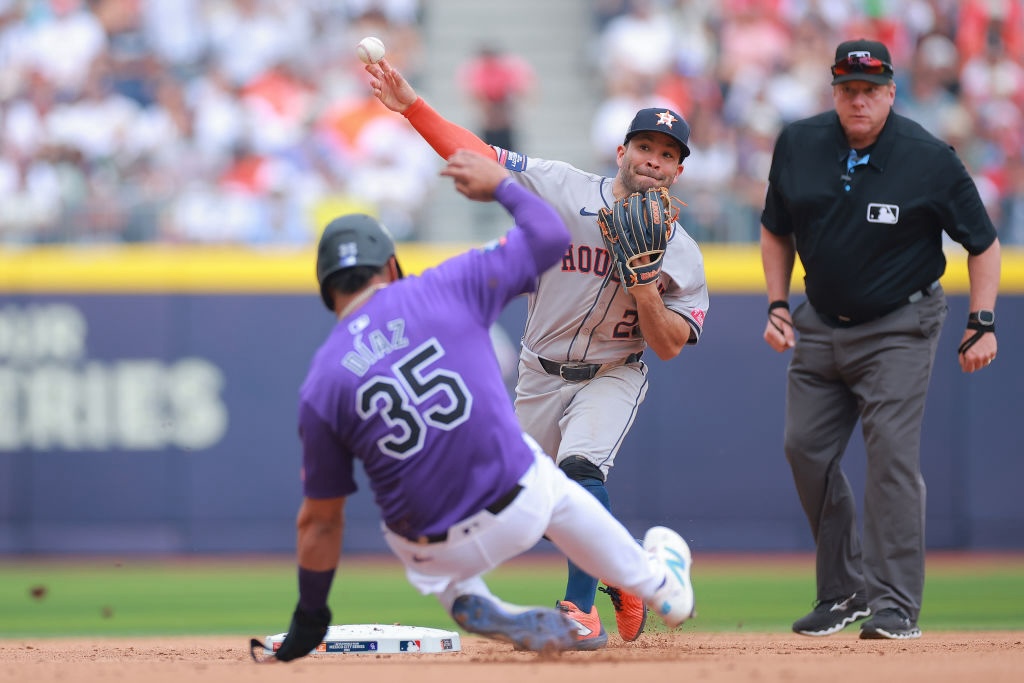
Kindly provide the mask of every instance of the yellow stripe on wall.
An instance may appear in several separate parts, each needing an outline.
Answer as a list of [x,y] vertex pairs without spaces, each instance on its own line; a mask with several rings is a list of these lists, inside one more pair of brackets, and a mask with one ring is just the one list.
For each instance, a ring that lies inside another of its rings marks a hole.
[[[721,244],[707,244],[700,246],[705,260],[705,267],[710,293],[764,293],[764,284],[759,245],[755,244],[731,245]],[[1024,294],[1024,247],[1003,247],[1000,294]],[[947,268],[941,280],[946,293],[966,293],[970,290],[966,262],[968,253],[958,246],[946,247]],[[794,272],[792,289],[793,293],[802,291],[804,273],[798,258]]]
[[[315,248],[266,250],[235,247],[212,247],[182,246],[164,247],[128,245],[115,247],[89,247],[85,248],[45,247],[22,250],[0,250],[0,292],[12,293],[316,293]],[[404,270],[417,273],[462,249],[451,245],[399,245],[398,254]]]
[[[108,247],[38,247],[22,249],[0,249],[0,293],[316,293],[315,247],[296,250],[266,250],[236,247],[125,245]],[[758,244],[732,245],[711,244],[702,246],[710,293],[763,294],[764,286]],[[406,273],[417,273],[472,245],[463,244],[399,244],[398,256]],[[1003,247],[1001,294],[1024,294],[1024,247]],[[948,267],[942,281],[947,293],[966,293],[968,289],[966,252],[954,246],[947,251]],[[801,292],[803,273],[798,261],[792,291]]]

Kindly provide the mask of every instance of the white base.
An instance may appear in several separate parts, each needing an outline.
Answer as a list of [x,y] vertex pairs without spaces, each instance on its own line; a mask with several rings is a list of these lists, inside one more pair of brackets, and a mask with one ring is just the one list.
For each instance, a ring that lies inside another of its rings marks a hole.
[[[323,641],[311,654],[367,653],[380,654],[432,653],[457,652],[462,650],[458,632],[432,628],[398,625],[357,624],[353,625],[331,625]],[[279,648],[286,635],[283,633],[266,637],[264,643],[265,653],[270,656]]]

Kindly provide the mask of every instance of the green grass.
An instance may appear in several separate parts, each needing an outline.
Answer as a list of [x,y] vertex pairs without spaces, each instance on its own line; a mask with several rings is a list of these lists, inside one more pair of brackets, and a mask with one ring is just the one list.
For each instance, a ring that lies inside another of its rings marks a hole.
[[[205,634],[239,634],[261,636],[285,631],[296,599],[295,568],[291,558],[274,559],[166,560],[142,559],[63,561],[0,561],[0,638],[27,637]],[[693,578],[697,594],[698,617],[683,628],[694,631],[788,631],[792,620],[810,609],[813,596],[813,559],[804,557],[783,561],[752,555],[698,560]],[[1010,556],[980,561],[930,558],[921,628],[928,630],[1024,630],[1024,556]],[[432,597],[421,596],[408,585],[397,559],[343,558],[330,599],[335,623],[398,623],[454,629],[454,625]],[[540,555],[510,563],[486,577],[494,593],[520,604],[552,605],[564,586],[564,563],[553,556]],[[597,603],[607,629],[615,629],[610,602],[601,594]],[[662,630],[655,617],[649,629]]]

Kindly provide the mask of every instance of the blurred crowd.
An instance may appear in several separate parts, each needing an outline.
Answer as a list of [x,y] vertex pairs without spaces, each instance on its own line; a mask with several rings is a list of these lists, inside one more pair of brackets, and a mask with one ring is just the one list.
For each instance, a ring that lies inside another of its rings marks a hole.
[[[379,35],[388,47],[388,57],[417,86],[422,60],[423,21],[430,4],[418,0],[0,0],[0,244],[140,242],[240,243],[255,245],[307,245],[331,215],[356,209],[378,215],[403,240],[421,239],[424,205],[437,178],[436,156],[401,119],[390,114],[370,95],[352,47],[363,35]],[[590,129],[596,163],[612,174],[616,147],[637,108],[667,105],[685,115],[693,128],[691,157],[676,192],[688,203],[685,226],[700,241],[755,241],[773,142],[782,124],[831,107],[829,66],[838,41],[868,36],[887,42],[896,65],[897,109],[955,146],[976,181],[1005,244],[1024,244],[1024,4],[1013,0],[593,0],[592,75],[605,88]],[[480,133],[495,143],[515,148],[516,104],[535,91],[536,77],[525,58],[482,43],[455,76],[479,105]]]
[[594,56],[606,93],[592,125],[592,147],[610,169],[614,164],[614,151],[638,106],[672,106],[692,124],[692,154],[674,191],[689,204],[684,227],[699,241],[756,241],[774,140],[783,124],[832,108],[829,68],[839,41],[862,37],[883,40],[892,52],[897,82],[896,111],[913,118],[938,137],[953,145],[973,176],[1004,243],[1024,244],[1024,2],[1003,0],[596,0]]
[[436,173],[434,154],[404,122],[386,110],[370,93],[353,47],[363,35],[379,35],[389,48],[389,59],[415,80],[421,21],[419,0],[0,0],[0,243],[188,242],[305,245],[315,239],[315,230],[338,212],[357,209],[377,214],[402,238],[412,238],[426,192]]

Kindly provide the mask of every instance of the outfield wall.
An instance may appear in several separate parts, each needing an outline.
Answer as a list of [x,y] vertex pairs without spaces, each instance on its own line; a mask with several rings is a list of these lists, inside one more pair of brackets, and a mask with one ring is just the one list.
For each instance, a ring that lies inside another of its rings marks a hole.
[[[121,248],[0,252],[0,553],[135,553],[290,552],[294,546],[294,517],[300,499],[295,397],[310,357],[333,323],[315,293],[312,252],[247,252],[238,250]],[[787,355],[774,354],[761,340],[766,312],[756,247],[705,249],[712,301],[703,341],[669,363],[646,358],[652,367],[650,392],[609,480],[616,514],[637,534],[657,522],[681,529],[696,549],[792,551],[812,548],[780,448]],[[955,355],[967,309],[963,253],[954,249],[945,283],[951,311],[940,345],[925,423],[923,466],[928,487],[928,544],[933,548],[1024,549],[1024,456],[1017,428],[1024,415],[1024,357],[1024,253],[1005,251],[1003,293],[998,304],[999,359],[991,368],[972,377],[960,373]],[[376,512],[366,485],[349,501],[346,551],[382,551]],[[499,345],[511,370],[526,303],[518,299],[499,321],[509,344]],[[419,272],[458,247],[402,247],[398,253],[408,271]],[[857,489],[863,481],[863,445],[857,436],[844,462]]]

